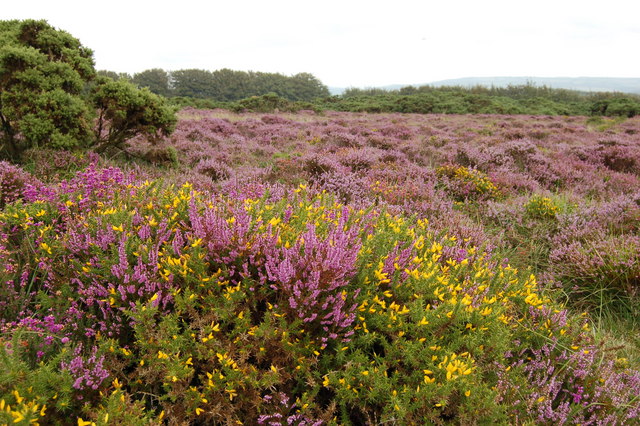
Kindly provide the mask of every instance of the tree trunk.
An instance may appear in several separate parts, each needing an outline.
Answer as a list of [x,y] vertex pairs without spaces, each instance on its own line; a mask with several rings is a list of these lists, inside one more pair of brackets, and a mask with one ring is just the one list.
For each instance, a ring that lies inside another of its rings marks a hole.
[[14,161],[18,161],[20,154],[18,147],[15,140],[15,134],[12,127],[0,110],[0,123],[2,126],[3,137],[2,138],[2,151],[6,151],[8,158]]

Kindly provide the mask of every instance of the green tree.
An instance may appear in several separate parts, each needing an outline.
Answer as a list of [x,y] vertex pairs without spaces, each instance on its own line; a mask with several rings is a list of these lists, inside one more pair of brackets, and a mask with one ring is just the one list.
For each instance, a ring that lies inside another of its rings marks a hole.
[[629,97],[621,96],[616,96],[608,99],[603,99],[593,102],[590,107],[590,114],[595,115],[632,117],[640,114],[640,102]]
[[233,101],[249,97],[249,96],[257,94],[253,86],[251,77],[248,73],[241,71],[236,71],[224,68],[226,69],[217,70],[212,73],[214,89],[214,98],[218,100],[227,101]]
[[299,73],[288,78],[289,84],[291,88],[291,94],[289,100],[310,101],[316,98],[325,97],[330,95],[328,88],[318,79],[310,73]]
[[98,70],[96,74],[99,76],[108,77],[113,79],[114,80],[124,79],[132,81],[133,77],[129,74],[124,72],[119,73],[114,71],[108,70]]
[[[87,148],[95,144],[100,151],[109,146],[121,147],[125,139],[140,134],[155,136],[169,133],[175,123],[175,116],[162,99],[146,90],[140,90],[123,78],[116,81],[106,77],[96,78],[92,52],[67,32],[55,29],[44,20],[0,21],[0,157],[18,161],[25,149],[42,147],[61,149]],[[99,130],[93,131],[95,124]]]
[[216,98],[215,85],[215,80],[212,73],[208,71],[199,69],[186,69],[172,72],[171,74],[173,89],[173,94],[176,96],[180,96],[198,98]]
[[139,89],[129,81],[123,80],[114,80],[107,77],[98,77],[91,90],[90,97],[93,106],[97,111],[97,123],[94,131],[95,137],[95,150],[100,153],[110,148],[124,149],[124,143],[135,136],[143,135],[153,140],[169,135],[174,129],[176,122],[175,111],[159,96],[153,93],[147,88]]
[[45,21],[28,20],[24,21],[0,21],[0,121],[2,132],[0,155],[17,160],[23,151],[31,147],[46,146],[57,148],[72,148],[88,144],[90,140],[90,112],[82,97],[85,82],[91,80],[95,75],[92,52],[67,32],[56,30]]
[[158,95],[165,96],[170,96],[169,79],[169,72],[159,68],[155,68],[136,73],[133,77],[132,82],[141,88],[146,87],[152,92]]

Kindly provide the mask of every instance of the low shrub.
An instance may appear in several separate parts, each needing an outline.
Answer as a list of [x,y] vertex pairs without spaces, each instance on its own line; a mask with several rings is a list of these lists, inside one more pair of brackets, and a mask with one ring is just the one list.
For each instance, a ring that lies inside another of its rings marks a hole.
[[462,166],[452,165],[444,165],[436,169],[437,176],[444,179],[445,188],[455,197],[460,201],[468,199],[499,199],[502,195],[500,191],[486,174],[478,170]]
[[304,185],[255,198],[198,192],[188,183],[178,187],[155,181],[137,181],[119,170],[91,168],[58,185],[27,188],[24,200],[7,204],[0,214],[1,281],[0,354],[4,367],[0,373],[1,418],[6,422],[37,421],[52,423],[79,422],[146,424],[177,420],[190,424],[240,422],[254,424],[286,421],[309,424],[424,423],[498,423],[544,421],[638,421],[638,373],[607,361],[607,352],[594,346],[586,319],[574,316],[539,289],[535,277],[472,245],[459,243],[456,237],[435,231],[427,220],[390,212],[382,207],[359,208],[339,203],[331,193],[308,191]]

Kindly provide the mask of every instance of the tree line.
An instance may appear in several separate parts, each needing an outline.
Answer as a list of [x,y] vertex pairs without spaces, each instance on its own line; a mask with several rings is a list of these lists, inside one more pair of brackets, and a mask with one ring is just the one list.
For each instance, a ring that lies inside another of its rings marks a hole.
[[343,111],[370,112],[441,113],[460,113],[555,115],[619,116],[632,117],[640,114],[640,95],[612,92],[586,92],[525,84],[502,87],[476,86],[472,87],[452,86],[408,86],[395,90],[388,90],[377,88],[362,89],[358,88],[347,89],[341,96],[325,98],[318,107]]
[[160,68],[154,68],[131,75],[109,71],[99,71],[100,74],[116,79],[126,79],[140,87],[146,87],[152,92],[165,97],[180,97],[200,99],[206,99],[222,102],[232,102],[251,97],[265,95],[271,93],[290,101],[310,101],[317,98],[329,96],[329,90],[322,82],[310,73],[300,73],[290,76],[277,73],[232,70],[226,68],[214,71],[198,69],[185,69],[174,71],[167,71]]

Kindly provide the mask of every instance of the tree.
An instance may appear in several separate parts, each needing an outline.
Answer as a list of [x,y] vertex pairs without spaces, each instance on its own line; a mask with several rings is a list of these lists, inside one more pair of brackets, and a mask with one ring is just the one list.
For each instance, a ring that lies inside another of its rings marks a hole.
[[328,88],[318,79],[310,73],[299,73],[288,78],[292,93],[288,99],[295,100],[310,101],[316,98],[325,97],[330,95]]
[[223,101],[234,101],[258,94],[252,86],[252,79],[248,73],[241,71],[236,71],[224,68],[212,72],[214,89],[214,98]]
[[215,81],[211,72],[205,70],[195,69],[187,69],[175,71],[171,73],[174,96],[179,96],[199,98],[216,98],[215,87]]
[[625,96],[614,96],[609,99],[605,99],[594,101],[590,107],[590,112],[592,115],[619,116],[630,118],[640,114],[640,102]]
[[91,90],[90,99],[97,112],[97,123],[94,131],[95,137],[95,150],[102,153],[109,148],[124,149],[124,143],[135,136],[144,135],[153,140],[169,135],[174,129],[176,122],[175,111],[167,105],[163,98],[153,93],[147,88],[139,89],[133,84],[125,80],[114,80],[107,77],[98,77]]
[[45,21],[14,21],[0,21],[0,123],[2,127],[2,144],[0,148],[0,155],[16,160],[23,151],[31,147],[48,146],[55,148],[71,148],[88,144],[90,133],[90,112],[82,97],[85,82],[91,80],[95,74],[92,52],[68,33],[54,29]]
[[[55,29],[44,20],[0,21],[0,157],[18,161],[25,149],[42,147],[60,149],[88,148],[93,145],[102,150],[109,146],[122,147],[124,139],[140,134],[156,136],[170,132],[175,122],[175,116],[162,99],[145,90],[140,90],[123,78],[116,81],[106,77],[96,78],[92,52],[67,32]],[[99,130],[93,131],[96,124]]]
[[155,68],[136,73],[133,77],[132,82],[142,88],[147,87],[152,92],[158,95],[165,96],[170,96],[169,79],[169,73],[163,69]]
[[277,73],[252,72],[238,71],[225,68],[211,72],[197,69],[178,70],[171,73],[173,85],[173,95],[185,97],[214,99],[220,101],[235,101],[254,96],[260,96],[273,93],[282,98],[292,101],[309,101],[321,97],[326,97],[330,95],[328,88],[310,73],[301,73],[291,76],[287,76]]
[[114,71],[108,70],[98,70],[96,74],[97,74],[97,76],[109,77],[113,79],[114,80],[124,79],[132,81],[132,77],[129,73],[123,72],[119,73]]

